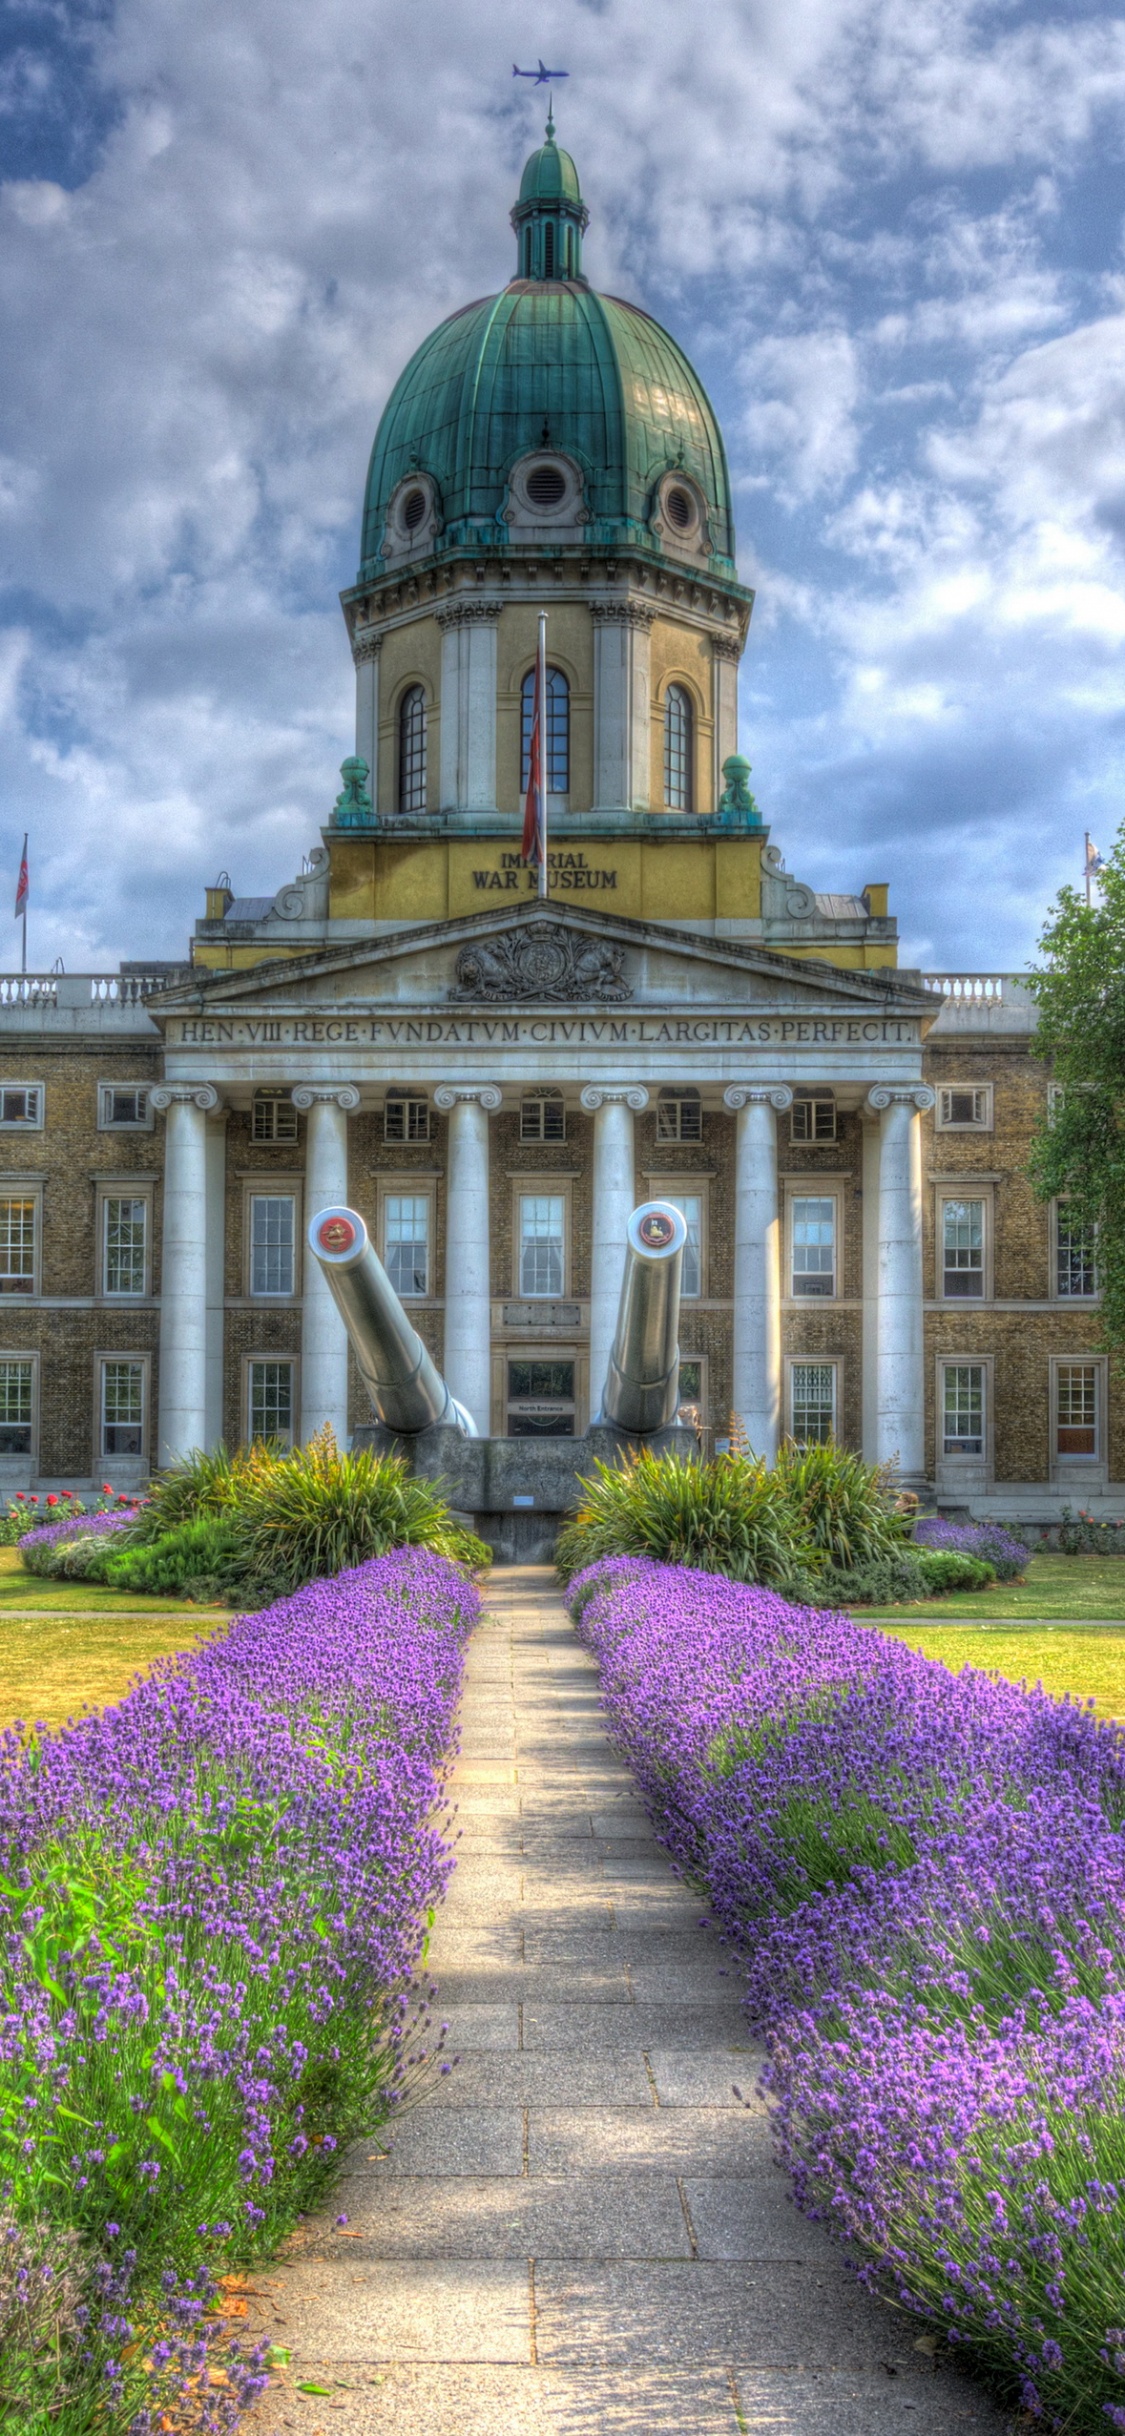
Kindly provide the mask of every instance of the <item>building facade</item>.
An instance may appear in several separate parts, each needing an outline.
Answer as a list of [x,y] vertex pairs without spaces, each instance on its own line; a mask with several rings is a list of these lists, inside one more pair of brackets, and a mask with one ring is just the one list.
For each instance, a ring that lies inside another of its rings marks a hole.
[[[358,580],[342,600],[356,671],[356,739],[334,808],[300,876],[262,900],[216,884],[182,965],[125,965],[117,975],[0,977],[0,1487],[136,1480],[192,1445],[333,1427],[341,1439],[369,1415],[330,1296],[303,1246],[308,1216],[333,1200],[361,1209],[411,1315],[482,1433],[576,1436],[597,1408],[616,1312],[626,1217],[638,1197],[674,1198],[687,1218],[681,1393],[711,1443],[740,1415],[756,1448],[835,1434],[960,1506],[1049,1515],[1067,1498],[1110,1503],[1122,1412],[1099,1343],[1093,1246],[1032,1196],[1024,1166],[1051,1084],[1034,1051],[1032,1003],[1016,979],[903,971],[885,886],[821,895],[790,874],[755,804],[737,738],[737,674],[754,603],[736,575],[729,478],[719,428],[698,378],[673,340],[637,308],[593,292],[581,271],[586,212],[574,166],[551,133],[527,166],[514,213],[517,273],[503,293],[456,314],[422,345],[387,402],[370,460]],[[547,612],[548,898],[520,858],[539,620]]]

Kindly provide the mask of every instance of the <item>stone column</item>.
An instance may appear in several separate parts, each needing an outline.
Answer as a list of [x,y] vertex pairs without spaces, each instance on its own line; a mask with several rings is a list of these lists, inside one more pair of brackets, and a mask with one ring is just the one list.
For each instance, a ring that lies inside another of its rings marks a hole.
[[636,1204],[633,1114],[646,1109],[650,1095],[643,1085],[587,1085],[580,1094],[581,1106],[595,1116],[593,1153],[590,1318],[590,1418],[598,1418],[615,1333],[625,1261],[627,1220]]
[[475,811],[496,809],[496,708],[498,604],[475,602],[457,605],[437,615],[442,634],[440,725],[440,799],[442,808]]
[[445,1314],[444,1373],[451,1395],[468,1410],[481,1436],[491,1435],[491,1300],[488,1113],[500,1109],[503,1094],[495,1084],[439,1084],[433,1095],[435,1107],[449,1113],[446,1189]]
[[787,1085],[763,1084],[732,1085],[724,1092],[725,1105],[737,1112],[735,1175],[735,1214],[732,1406],[743,1422],[753,1451],[771,1465],[776,1459],[782,1422],[781,1256],[776,1117],[792,1105],[793,1093]]
[[705,809],[717,809],[724,785],[722,774],[724,761],[738,750],[738,672],[743,646],[736,638],[712,637],[712,710],[713,732],[712,804]]
[[[348,1339],[323,1271],[305,1244],[302,1248],[303,1279],[300,1441],[307,1442],[326,1422],[330,1424],[340,1449],[348,1445]],[[324,1207],[348,1202],[348,1159],[347,1114],[359,1107],[360,1095],[354,1084],[299,1084],[290,1093],[295,1107],[308,1115],[305,1173],[305,1226]]]
[[157,1465],[162,1468],[207,1443],[207,1112],[218,1105],[218,1093],[210,1083],[159,1084],[151,1094],[151,1105],[168,1113],[164,1161],[159,1403]]
[[651,629],[655,612],[639,603],[591,603],[594,626],[594,808],[648,810],[651,790]]
[[205,1151],[207,1180],[206,1251],[206,1367],[207,1371],[205,1445],[211,1448],[224,1437],[225,1317],[226,1112],[205,1127]]
[[877,1085],[868,1092],[868,1106],[880,1113],[877,1279],[875,1440],[877,1460],[896,1463],[904,1483],[915,1486],[924,1479],[924,1355],[920,1112],[932,1106],[935,1094],[927,1085]]
[[379,655],[382,644],[382,636],[360,631],[352,645],[356,676],[356,733],[355,752],[368,764],[370,797],[376,812],[380,809],[378,762],[379,732]]

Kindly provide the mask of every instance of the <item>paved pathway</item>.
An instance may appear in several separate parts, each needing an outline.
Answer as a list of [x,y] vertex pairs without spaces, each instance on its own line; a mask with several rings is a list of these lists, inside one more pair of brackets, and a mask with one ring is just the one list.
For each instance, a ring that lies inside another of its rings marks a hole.
[[360,2436],[813,2436],[1003,2436],[1004,2422],[966,2381],[934,2370],[916,2343],[918,2323],[863,2296],[824,2236],[797,2216],[772,2157],[763,2109],[736,2104],[731,2082],[753,2091],[757,2064],[716,1937],[699,1926],[700,1905],[676,1881],[601,1730],[594,1666],[577,1644],[548,1568],[498,1568],[488,1590],[492,1616],[471,1645],[456,1784],[463,1834],[457,1870],[432,1943],[431,1962],[462,2064],[429,2099],[349,2156],[336,2207],[348,2210],[348,2235],[333,2230],[335,2208],[314,2224],[298,2252],[267,2277],[273,2338],[293,2350],[292,2378],[330,2389],[317,2396],[276,2388],[251,2415],[254,2436],[343,2428]]

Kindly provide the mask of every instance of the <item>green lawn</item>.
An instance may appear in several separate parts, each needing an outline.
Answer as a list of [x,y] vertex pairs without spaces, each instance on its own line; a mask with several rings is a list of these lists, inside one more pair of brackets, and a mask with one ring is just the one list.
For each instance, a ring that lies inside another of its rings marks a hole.
[[926,1656],[938,1660],[955,1673],[968,1664],[1001,1675],[1013,1682],[1039,1683],[1057,1698],[1069,1694],[1083,1701],[1093,1698],[1098,1715],[1125,1719],[1125,1631],[1104,1625],[1089,1628],[1060,1626],[1023,1630],[988,1623],[954,1629],[901,1623],[887,1629]]
[[888,1608],[855,1610],[858,1621],[924,1618],[929,1621],[1018,1620],[1125,1623],[1125,1558],[1069,1557],[1049,1553],[1032,1557],[1023,1580],[995,1584],[989,1589]]
[[23,1571],[15,1548],[0,1548],[0,1729],[18,1720],[58,1726],[84,1708],[99,1707],[120,1698],[137,1672],[147,1668],[159,1657],[183,1649],[229,1620],[228,1609],[197,1607],[186,1601],[111,1594],[94,1584],[53,1582]]

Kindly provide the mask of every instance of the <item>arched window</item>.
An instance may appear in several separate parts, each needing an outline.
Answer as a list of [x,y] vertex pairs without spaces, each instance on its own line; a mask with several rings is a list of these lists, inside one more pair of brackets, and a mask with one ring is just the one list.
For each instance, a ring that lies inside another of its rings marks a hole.
[[524,235],[524,277],[530,279],[532,275],[532,230],[530,224],[526,229]]
[[403,813],[425,812],[426,806],[426,710],[424,689],[420,684],[407,689],[400,702],[398,726],[399,760],[398,810]]
[[673,684],[668,687],[665,700],[664,743],[664,796],[667,809],[687,812],[692,811],[692,702],[686,690],[681,685]]
[[[546,783],[548,794],[561,795],[569,792],[569,683],[562,671],[552,666],[547,666]],[[531,737],[534,714],[535,672],[534,666],[523,678],[521,698],[521,794],[525,793],[529,782]]]
[[554,278],[555,268],[555,233],[554,224],[548,221],[544,228],[544,276],[548,279]]

